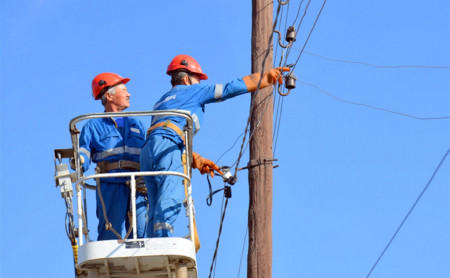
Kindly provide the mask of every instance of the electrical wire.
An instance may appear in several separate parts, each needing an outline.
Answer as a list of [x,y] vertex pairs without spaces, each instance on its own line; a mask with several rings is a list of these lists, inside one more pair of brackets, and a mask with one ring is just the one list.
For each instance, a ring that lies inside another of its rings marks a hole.
[[[297,28],[297,32],[299,31],[302,23],[307,13],[309,6],[311,2],[311,0],[308,0],[308,2],[306,6],[303,14],[300,21],[298,26]],[[300,8],[302,3],[302,1],[300,4]]]
[[[242,156],[249,144],[249,142],[260,123],[261,120],[268,108],[269,101],[273,96],[273,91],[269,94],[263,99],[260,103],[256,104],[253,101],[250,108],[250,113],[247,122],[245,130],[243,133],[244,137],[241,146],[239,154],[237,159],[233,166],[236,165],[235,172],[236,176],[238,169],[240,160]],[[253,111],[260,105],[264,105],[265,103],[265,107],[253,130],[250,134],[247,144],[245,144],[248,130]],[[278,5],[276,16],[273,26],[273,29],[269,39],[267,50],[262,62],[262,68],[261,77],[264,73],[265,64],[271,49],[271,45],[273,41],[273,34],[275,30],[282,5]],[[226,207],[228,202],[227,198],[225,205],[225,209],[222,215],[222,218],[219,230],[219,234],[218,239],[216,243],[216,249],[213,257],[213,261],[210,268],[210,278],[214,268],[215,273],[215,263],[217,255],[218,246],[222,229],[223,219],[225,215]],[[256,90],[253,94],[256,95],[259,91],[261,83],[261,79]],[[308,40],[313,30],[311,30],[308,37],[307,41],[305,43],[305,47]],[[309,0],[308,5],[305,10],[305,14],[308,7],[311,0]],[[312,29],[313,29],[318,19],[317,17],[316,20]],[[301,22],[300,20],[299,27],[303,20],[303,16]],[[235,142],[230,149],[232,149],[236,142]],[[229,151],[228,149],[224,154]],[[320,13],[323,8],[323,4]],[[281,15],[280,22],[282,19]],[[301,5],[299,9],[300,12]],[[239,139],[240,135],[237,140]],[[287,23],[287,17],[286,20]],[[242,256],[241,259],[242,262]]]
[[[298,33],[300,30],[300,28],[307,13],[309,6],[311,2],[311,0],[309,0],[305,8],[304,12],[298,25],[296,30],[297,30]],[[283,66],[286,66],[287,61],[291,51],[292,47],[292,43],[290,43],[287,48],[285,61]],[[303,0],[302,0],[299,6],[299,7],[298,13],[300,12],[302,4],[303,4]],[[297,20],[298,15],[297,13],[297,16],[293,24],[291,25],[295,25],[295,21]],[[286,30],[285,33],[286,35]]]
[[[273,156],[275,156],[276,149],[278,138],[280,127],[283,103],[283,99],[280,99],[281,105],[279,104],[277,109],[276,113],[276,117],[274,133],[273,138]],[[324,1],[318,14],[310,31],[301,51],[298,57],[291,70],[293,72],[302,54],[302,53],[306,46],[320,16],[326,3],[326,0]],[[305,17],[307,13],[311,0],[309,0],[306,6],[296,31],[299,31]],[[285,61],[283,66],[286,66],[287,60],[289,56],[290,52],[292,48],[292,43],[290,43],[287,50]],[[300,12],[303,1],[302,0],[300,4],[296,19],[294,20],[294,24],[297,19]],[[283,55],[280,60],[280,65],[282,64]]]
[[306,46],[313,31],[320,16],[323,10],[326,3],[326,0],[324,0],[324,1],[318,14],[310,31],[305,42],[301,51],[291,71],[294,71],[295,68]]
[[209,277],[210,278],[213,273],[213,268],[214,270],[214,274],[213,278],[215,276],[215,272],[216,258],[217,257],[219,244],[222,231],[223,224],[227,207],[229,198],[226,198],[225,204],[223,210],[221,217],[219,231],[218,238],[217,238],[215,250],[210,268],[210,272]]
[[295,23],[297,20],[300,13],[301,8],[303,1],[304,0],[301,0],[297,14],[295,19],[294,20],[292,25],[295,25]]
[[276,134],[273,140],[274,143],[273,148],[273,157],[275,157],[276,149],[278,141],[279,133],[281,124],[281,120],[283,108],[283,105],[284,97],[282,97],[280,96],[279,104],[281,101],[281,104],[279,110],[280,111],[279,114],[278,122],[276,124]]
[[[273,36],[277,23],[281,8],[281,5],[278,5],[276,16],[273,26],[271,34],[268,41],[268,45],[267,50],[262,62],[262,68],[260,80],[259,80],[256,91],[252,94],[255,96],[259,93],[259,91],[263,74],[264,74],[264,70],[265,64],[270,52],[272,43],[273,41]],[[251,116],[252,118],[253,108],[254,102],[252,101],[249,115],[244,133],[244,137],[242,142],[240,151],[236,162],[235,175],[237,174],[238,167],[243,154],[243,148],[245,143],[246,137],[250,124]],[[249,141],[250,139],[252,137],[249,137]]]
[[[243,131],[244,136],[238,157],[235,163],[231,167],[236,165],[235,172],[236,177],[240,160],[244,152],[244,147],[248,130],[250,124],[250,120],[252,116],[253,109],[257,107],[266,103],[266,106],[263,111],[253,131],[249,136],[249,141],[253,135],[257,128],[263,116],[267,110],[269,104],[268,100],[272,98],[273,91],[269,95],[264,98],[260,103],[256,104],[253,101],[251,104],[250,111],[246,126],[244,133]],[[215,270],[216,260],[220,238],[227,205],[228,203],[228,198],[226,198],[225,205],[221,219],[218,238],[216,242],[216,247],[211,265],[210,270],[209,278],[211,278],[212,273],[214,268],[214,276],[215,274]],[[267,59],[271,49],[271,45],[273,40],[273,34],[276,27],[281,8],[282,5],[278,5],[276,16],[273,26],[271,34],[269,38],[268,46],[264,59],[263,57],[261,77],[264,74],[265,63]],[[256,95],[259,91],[261,83],[261,78],[260,79],[256,91],[252,94]],[[246,143],[245,149],[248,147],[249,142]],[[234,143],[233,145],[230,149],[234,148]],[[242,254],[241,256],[241,262],[242,260]],[[240,265],[239,267],[239,273],[240,271]],[[239,139],[240,135],[237,140]]]
[[351,101],[346,100],[338,97],[324,90],[316,85],[302,81],[299,80],[298,82],[305,85],[312,87],[318,90],[324,94],[338,101],[354,105],[361,106],[362,106],[373,109],[388,112],[394,114],[419,120],[433,120],[450,119],[450,116],[434,117],[419,117],[412,115],[404,113],[398,112],[388,109],[374,106],[362,103],[359,103]]
[[[246,149],[249,143],[245,144],[249,126],[254,103],[252,103],[250,109],[250,113],[246,125],[244,132],[239,135],[236,140],[230,148],[226,151],[217,159],[216,163],[228,152],[233,148],[241,136],[245,135],[242,141],[239,154],[237,160],[230,166],[232,167],[236,166],[235,169],[235,174],[239,166],[240,160],[245,152]],[[262,68],[263,68],[262,75],[264,72],[264,65],[269,53],[271,41],[273,40],[273,32],[269,39],[269,46],[267,49],[266,55],[264,58]],[[272,32],[276,27],[280,11],[283,5],[279,5],[277,9],[276,19],[275,19]],[[255,105],[260,105],[265,103],[269,99],[267,97]],[[258,84],[257,89],[253,94],[257,94],[259,90],[260,84]],[[258,120],[256,126],[258,126],[262,118],[262,115]],[[253,133],[251,133],[248,140],[252,139]],[[267,106],[262,114],[263,116],[267,108]],[[269,96],[273,96],[273,92],[269,95]],[[278,48],[278,43],[277,45],[276,51]],[[282,13],[280,20],[281,22]]]
[[434,171],[431,177],[426,185],[415,201],[414,203],[398,227],[386,246],[367,275],[366,278],[368,278],[371,274],[385,253],[397,235],[400,230],[419,201],[433,180],[438,171],[450,152],[450,148],[449,148]]
[[215,161],[215,164],[219,164],[218,163],[225,154],[232,150],[238,141],[240,137],[241,138],[244,134],[244,132],[242,132],[236,139],[231,147],[225,151],[225,152],[221,154],[219,158]]
[[244,240],[241,253],[240,261],[239,265],[239,269],[238,273],[237,278],[239,278],[240,274],[241,267],[243,258],[244,250],[246,243],[248,231],[248,226],[247,226],[244,238]]
[[[277,102],[277,96],[278,95],[274,94],[273,101],[273,110],[276,112],[276,120],[278,118],[278,108],[279,104]],[[287,5],[286,15],[285,20],[285,25],[284,23],[285,28],[284,32],[286,33],[287,26],[287,22],[289,13],[290,1]],[[278,55],[279,43],[275,44],[275,47],[273,56],[275,57],[279,56]],[[281,48],[281,52],[280,65],[280,67],[283,60],[284,52],[284,48]],[[284,6],[282,8],[280,22],[282,21],[283,16]],[[273,67],[275,67],[275,58],[273,62]],[[276,128],[276,124],[277,120],[275,122],[274,128]]]
[[[257,121],[256,122],[255,127],[257,127],[262,119],[262,118],[267,110],[268,109],[268,105],[267,100],[273,95],[273,91],[271,94],[267,96],[258,104],[256,105],[261,105],[265,103],[267,104],[266,105],[266,106],[261,114],[261,115]],[[241,137],[244,135],[244,132],[240,134],[235,141],[232,147],[231,147],[221,155],[215,164],[218,164],[218,162],[224,154],[228,152],[234,147],[236,143],[239,139]],[[246,153],[245,152],[249,144],[249,141],[247,141],[246,145],[245,143],[243,148],[241,145],[241,149],[242,155]],[[235,163],[239,162],[237,160],[229,167],[232,168],[237,164]],[[253,137],[254,131],[250,134],[249,139]]]
[[[223,153],[220,156],[215,162],[215,164],[219,164],[218,163],[223,156],[227,153],[232,150],[238,141],[244,134],[244,132],[242,132],[236,139],[231,147],[228,149]],[[268,106],[267,104],[262,114],[258,120],[256,125],[257,127],[262,119],[262,117],[267,110]],[[259,105],[266,103],[266,102],[270,96],[271,97],[274,95],[273,92],[269,95],[258,104]],[[243,155],[249,143],[247,141],[247,143],[244,148]],[[235,166],[237,162],[236,160],[230,167],[231,168]],[[252,132],[249,138],[249,139],[253,136],[253,132]]]
[[[273,109],[275,112],[275,118],[274,125],[273,129],[272,142],[276,142],[277,140],[278,132],[281,120],[281,114],[283,102],[282,97],[278,94],[273,94]],[[285,49],[281,47],[281,55],[278,67],[286,66],[287,57],[284,59]],[[284,34],[287,34],[288,19],[290,3],[289,1],[287,8],[286,15],[286,19],[284,25]],[[302,0],[299,7],[296,18],[292,25],[294,25],[297,19],[300,12],[303,1]],[[272,157],[276,156],[275,155],[276,143],[272,145],[273,152]],[[277,57],[278,50],[279,44],[276,44],[276,50],[273,57]],[[287,52],[289,53],[292,45],[291,41],[288,46]],[[273,62],[273,67],[276,67],[275,62],[275,58]],[[283,61],[285,62],[283,66]]]
[[[352,61],[348,60],[331,58],[311,52],[304,51],[303,53],[317,57],[326,60],[336,62],[347,63],[364,65],[377,68],[388,68],[392,69],[401,68],[417,68],[438,69],[450,69],[450,66],[438,66],[418,65],[396,65],[392,66],[382,65],[373,64],[365,62],[356,61]],[[301,51],[300,50],[296,48],[293,49]]]
[[[264,103],[266,103],[266,105],[258,120],[256,122],[255,126],[253,130],[250,134],[249,136],[249,140],[246,143],[246,144],[241,145],[241,150],[242,154],[244,154],[250,142],[250,140],[253,136],[259,125],[269,106],[267,101],[272,97],[273,93],[272,91],[272,93],[268,95],[258,105],[260,105]],[[238,168],[238,162],[240,161],[236,161],[231,167],[234,167],[236,164],[235,171],[235,175],[237,174]]]

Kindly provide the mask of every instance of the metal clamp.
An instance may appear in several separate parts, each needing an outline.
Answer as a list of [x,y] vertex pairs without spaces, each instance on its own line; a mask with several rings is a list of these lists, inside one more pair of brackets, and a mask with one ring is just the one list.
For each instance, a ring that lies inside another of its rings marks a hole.
[[220,168],[223,172],[223,173],[222,177],[224,182],[230,184],[230,185],[234,185],[237,181],[237,177],[236,175],[232,175],[231,170],[230,172],[230,167],[226,166],[224,166]]
[[[257,166],[265,164],[273,164],[273,162],[279,160],[277,159],[269,158],[271,159],[263,158],[265,159],[261,159],[251,160],[249,161],[246,167],[240,169],[248,169]],[[274,168],[276,167],[278,166],[274,166]]]

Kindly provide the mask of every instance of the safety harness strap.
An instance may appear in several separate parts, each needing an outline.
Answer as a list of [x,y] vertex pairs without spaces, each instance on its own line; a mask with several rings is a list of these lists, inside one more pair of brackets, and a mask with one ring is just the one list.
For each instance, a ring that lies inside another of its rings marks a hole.
[[176,125],[172,123],[171,124],[171,120],[167,120],[167,121],[157,123],[153,125],[147,130],[146,137],[148,137],[152,131],[156,129],[161,127],[165,129],[168,128],[172,130],[177,134],[183,139],[183,143],[185,141],[184,132]]
[[120,160],[116,162],[103,161],[97,163],[97,167],[100,168],[100,173],[106,173],[112,170],[119,169],[129,169],[139,171],[140,169],[140,163],[138,162],[126,160]]

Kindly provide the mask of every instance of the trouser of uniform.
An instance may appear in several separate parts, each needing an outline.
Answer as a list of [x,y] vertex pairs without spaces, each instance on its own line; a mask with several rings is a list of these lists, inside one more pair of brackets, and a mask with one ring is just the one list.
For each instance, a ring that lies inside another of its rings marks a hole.
[[[130,187],[123,183],[115,183],[100,181],[101,183],[100,190],[103,198],[108,219],[114,229],[124,238],[131,224],[130,223],[128,215],[128,211],[131,210],[130,201],[131,192]],[[136,211],[137,233],[138,238],[142,238],[146,237],[147,225],[147,199],[140,193],[136,192]],[[106,230],[105,224],[106,224],[103,212],[103,208],[99,196],[98,191],[96,191],[97,208],[96,212],[99,220],[98,229],[98,240],[102,240],[119,239],[111,230]],[[132,231],[130,235],[128,238],[132,238]],[[122,231],[125,224],[125,232]]]
[[[183,178],[171,175],[159,175],[157,176],[144,176],[144,180],[147,187],[150,205],[148,233],[149,237],[168,237],[172,236],[173,230],[173,225],[181,209],[184,196],[184,189],[182,184]],[[182,151],[184,146],[177,144],[170,139],[157,135],[152,135],[144,146],[141,151],[140,159],[141,171],[174,171],[183,173],[183,168],[181,158]]]

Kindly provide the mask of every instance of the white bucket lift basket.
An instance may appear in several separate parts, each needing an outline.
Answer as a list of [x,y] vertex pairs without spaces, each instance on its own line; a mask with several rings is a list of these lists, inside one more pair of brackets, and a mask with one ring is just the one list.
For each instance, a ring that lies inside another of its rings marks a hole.
[[[191,166],[192,156],[193,121],[188,112],[171,110],[159,111],[103,113],[81,115],[71,120],[70,129],[73,149],[55,149],[55,175],[56,185],[60,188],[62,196],[65,200],[67,209],[67,229],[68,235],[74,249],[75,277],[80,278],[131,278],[135,277],[144,278],[150,277],[185,278],[198,278],[197,272],[194,227],[194,207],[192,197],[192,190],[190,181],[192,172]],[[187,174],[169,171],[159,172],[126,172],[99,174],[83,177],[79,155],[79,131],[75,125],[79,122],[95,118],[154,116],[162,115],[176,116],[185,118],[188,124],[184,127],[187,163]],[[189,228],[188,235],[184,238],[137,238],[136,227],[136,178],[140,176],[151,176],[153,175],[176,175],[184,178],[187,182],[186,215],[189,220]],[[86,190],[96,188],[84,182],[91,179],[111,177],[125,177],[130,177],[132,222],[133,232],[129,239],[93,241],[89,237],[89,227],[87,227]],[[67,164],[61,163],[64,158],[74,158],[76,171],[70,174]],[[73,203],[76,203],[76,213],[73,213]],[[73,192],[72,184],[74,184],[75,192]]]

